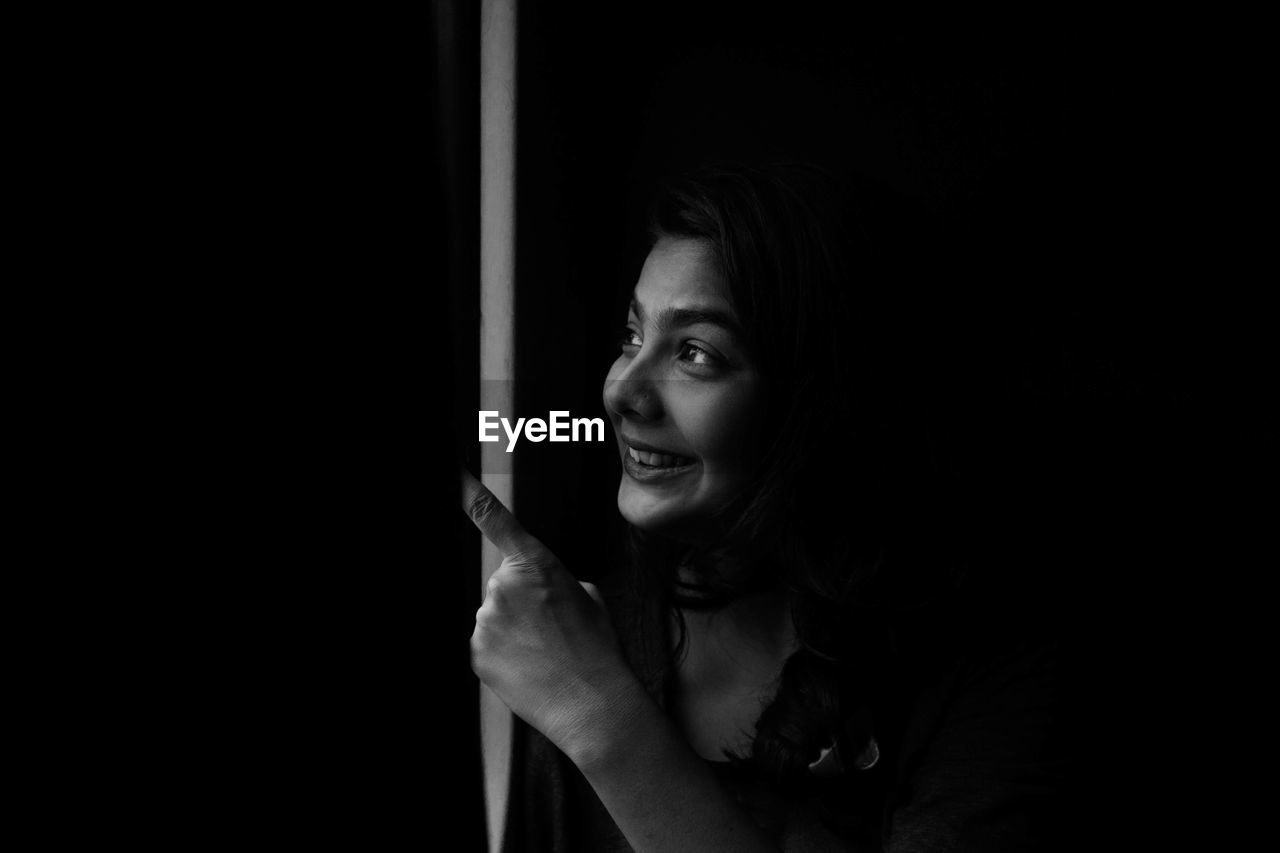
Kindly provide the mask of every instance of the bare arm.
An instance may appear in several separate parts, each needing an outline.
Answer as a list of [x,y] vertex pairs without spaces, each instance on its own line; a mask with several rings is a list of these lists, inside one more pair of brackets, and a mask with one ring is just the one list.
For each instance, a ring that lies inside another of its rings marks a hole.
[[705,851],[778,852],[777,848],[727,793],[702,759],[695,754],[659,707],[636,683],[633,698],[626,704],[629,710],[606,723],[608,734],[586,749],[573,744],[566,752],[578,766],[629,843],[639,853],[701,853]]

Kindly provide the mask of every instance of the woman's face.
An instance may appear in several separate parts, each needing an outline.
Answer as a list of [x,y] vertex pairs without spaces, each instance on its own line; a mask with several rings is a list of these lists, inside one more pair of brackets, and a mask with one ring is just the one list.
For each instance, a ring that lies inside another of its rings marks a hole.
[[624,465],[617,500],[622,517],[637,527],[694,543],[714,537],[717,532],[708,522],[712,515],[738,497],[755,472],[758,458],[762,390],[758,370],[749,357],[734,312],[722,294],[711,250],[704,241],[663,237],[649,253],[634,291],[620,353],[606,377],[603,396]]

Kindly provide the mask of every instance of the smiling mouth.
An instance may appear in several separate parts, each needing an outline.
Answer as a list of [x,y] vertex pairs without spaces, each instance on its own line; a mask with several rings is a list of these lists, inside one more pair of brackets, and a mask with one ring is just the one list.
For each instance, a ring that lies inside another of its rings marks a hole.
[[627,450],[628,458],[637,465],[645,468],[660,469],[671,469],[687,467],[693,464],[694,460],[690,458],[671,454],[644,451],[628,446]]
[[627,477],[638,483],[658,484],[664,481],[679,479],[696,467],[697,459],[667,453],[639,450],[627,444],[623,460],[623,468]]

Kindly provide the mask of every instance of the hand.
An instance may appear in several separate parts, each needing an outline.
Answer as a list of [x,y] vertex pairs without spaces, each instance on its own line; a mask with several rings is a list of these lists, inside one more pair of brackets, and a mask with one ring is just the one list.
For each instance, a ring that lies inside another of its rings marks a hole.
[[573,759],[603,749],[611,737],[624,733],[629,712],[644,692],[624,660],[613,626],[597,589],[590,583],[579,583],[543,544],[526,532],[502,503],[469,472],[462,470],[462,506],[481,533],[503,553],[503,562],[490,578],[471,641],[473,670],[517,716],[533,726]]

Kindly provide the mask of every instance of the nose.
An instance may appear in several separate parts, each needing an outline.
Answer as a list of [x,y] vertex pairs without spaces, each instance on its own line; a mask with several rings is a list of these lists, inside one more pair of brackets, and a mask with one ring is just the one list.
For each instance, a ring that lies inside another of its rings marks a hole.
[[616,362],[606,378],[602,396],[606,407],[613,415],[641,421],[655,421],[662,417],[663,407],[656,383],[648,374],[643,360],[638,357],[628,360],[622,357]]

